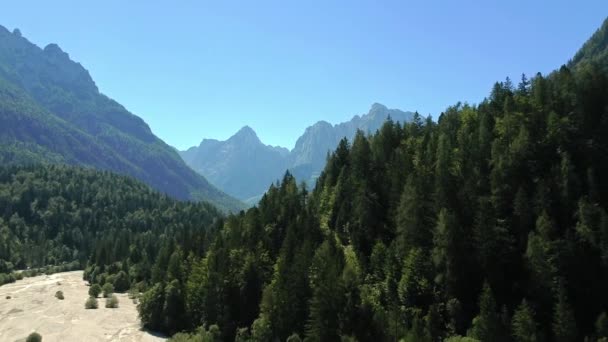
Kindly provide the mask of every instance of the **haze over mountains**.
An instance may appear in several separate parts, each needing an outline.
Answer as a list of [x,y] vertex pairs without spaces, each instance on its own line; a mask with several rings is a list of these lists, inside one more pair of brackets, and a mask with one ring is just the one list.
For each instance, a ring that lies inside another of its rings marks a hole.
[[187,164],[209,180],[213,184],[227,193],[244,200],[259,194],[280,176],[287,168],[287,158],[289,154],[289,150],[285,148],[269,146],[262,143],[251,127],[245,126],[226,141],[220,141],[213,139],[204,139],[198,147],[194,147],[179,153]]
[[189,166],[205,177],[213,184],[228,194],[251,204],[256,202],[267,189],[269,185],[282,177],[287,169],[299,180],[312,184],[326,164],[327,154],[335,149],[341,139],[345,137],[351,142],[358,129],[367,134],[375,133],[389,117],[395,122],[404,123],[412,120],[414,113],[388,108],[382,104],[374,103],[368,113],[363,115],[356,115],[349,121],[333,125],[325,121],[320,121],[309,127],[305,131],[297,140],[294,148],[290,151],[286,148],[267,145],[260,141],[255,132],[247,125],[226,141],[220,141],[213,139],[204,139],[198,147],[192,147],[185,151],[180,151],[180,155]]
[[211,185],[201,176],[191,170],[171,147],[153,134],[148,126],[142,119],[128,111],[120,104],[100,93],[95,83],[85,68],[73,60],[55,44],[50,44],[42,49],[26,40],[16,28],[12,33],[0,25],[0,160],[1,164],[63,163],[87,166],[132,176],[160,191],[178,199],[207,200],[223,208],[235,210],[241,208],[242,204]]

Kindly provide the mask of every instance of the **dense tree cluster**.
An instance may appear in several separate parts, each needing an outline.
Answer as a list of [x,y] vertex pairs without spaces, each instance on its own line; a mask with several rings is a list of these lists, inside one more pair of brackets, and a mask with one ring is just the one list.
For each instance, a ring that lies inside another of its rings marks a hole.
[[[205,240],[210,227],[220,218],[218,211],[210,205],[202,203],[179,202],[153,191],[148,187],[132,179],[105,172],[65,166],[0,167],[0,283],[9,282],[20,276],[13,270],[55,265],[37,270],[25,272],[26,277],[40,272],[49,273],[83,268],[89,258],[102,265],[111,265],[117,261],[121,262],[136,254],[143,260],[154,260],[161,246],[167,239],[186,247],[189,239],[193,245]],[[113,284],[117,291],[125,291],[132,287],[127,268],[125,272],[117,272]],[[134,280],[142,278],[135,275]]]
[[[475,106],[460,103],[447,109],[436,121],[416,115],[412,123],[402,126],[389,121],[374,135],[357,134],[352,143],[343,140],[332,155],[311,194],[288,173],[280,184],[272,186],[257,207],[228,218],[205,255],[189,254],[176,245],[162,247],[152,273],[153,287],[141,297],[140,314],[146,326],[171,333],[200,326],[219,327],[222,340],[284,341],[294,334],[312,341],[333,341],[338,339],[429,341],[464,338],[483,341],[569,341],[605,338],[608,274],[608,92],[608,75],[595,63],[584,63],[562,68],[546,77],[539,74],[516,85],[509,80],[495,84],[488,99]],[[210,333],[203,328],[198,335]]]

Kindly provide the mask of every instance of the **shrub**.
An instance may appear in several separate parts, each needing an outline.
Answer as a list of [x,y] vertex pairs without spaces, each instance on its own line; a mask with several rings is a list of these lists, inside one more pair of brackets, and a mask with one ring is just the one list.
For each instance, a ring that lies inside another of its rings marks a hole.
[[110,297],[113,293],[114,292],[114,288],[112,284],[110,283],[105,283],[102,289],[103,293],[103,297],[106,298]]
[[93,297],[89,297],[85,303],[85,309],[97,309],[98,307],[98,302],[97,298]]
[[42,336],[39,334],[35,332],[33,332],[26,338],[26,342],[41,342],[42,340]]
[[98,297],[102,290],[99,284],[94,284],[90,287],[89,292],[88,292],[91,297]]
[[55,297],[60,300],[64,300],[64,296],[62,291],[58,291],[55,293]]
[[138,291],[137,290],[133,288],[128,291],[128,298],[131,299],[136,299],[139,295]]
[[11,297],[12,296],[8,295],[6,297],[7,301],[9,299],[11,299]]
[[128,293],[128,298],[131,299],[134,304],[138,304],[138,300],[140,295],[138,291],[137,290],[133,288],[134,289],[130,289]]
[[113,285],[116,277],[115,275],[111,274],[106,276],[104,284],[107,283],[108,283]]
[[109,298],[106,299],[105,307],[108,308],[118,308],[119,306],[119,301],[117,297],[117,296],[112,294]]
[[113,285],[114,285],[114,289],[118,292],[124,292],[130,289],[130,282],[129,277],[127,273],[123,271],[120,271],[114,280]]

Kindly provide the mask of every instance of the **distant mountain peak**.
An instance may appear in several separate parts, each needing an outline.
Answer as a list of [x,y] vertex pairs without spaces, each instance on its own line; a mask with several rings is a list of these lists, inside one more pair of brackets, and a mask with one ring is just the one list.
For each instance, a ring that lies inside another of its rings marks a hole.
[[284,175],[285,170],[290,170],[296,178],[303,181],[312,182],[322,170],[325,164],[327,153],[335,149],[341,139],[345,137],[352,141],[358,129],[368,132],[373,132],[380,128],[390,115],[396,122],[410,121],[412,113],[390,108],[375,102],[367,114],[355,115],[350,121],[334,124],[321,120],[306,128],[304,134],[299,137],[294,147],[291,151],[286,148],[267,145],[261,142],[254,130],[248,126],[243,127],[225,142],[207,138],[197,147],[179,152],[183,159],[194,169],[200,173],[225,192],[238,198],[247,201],[252,198],[258,198],[271,184]]
[[334,125],[324,120],[320,120],[311,126],[307,127],[306,131],[307,130],[316,129],[322,129],[320,128],[327,129],[332,129]]
[[377,103],[373,103],[371,107],[370,112],[373,111],[384,110],[388,110],[388,109],[385,105],[375,102]]
[[46,46],[44,49],[45,52],[50,53],[64,53],[64,51],[58,45],[54,43],[51,43],[47,45]]
[[270,185],[282,176],[288,167],[287,162],[289,150],[285,148],[266,145],[261,141],[254,130],[248,126],[244,126],[227,140],[223,141],[212,139],[204,139],[198,148],[194,148],[179,152],[183,159],[195,170],[203,175],[213,183],[227,193],[243,200],[262,194]]
[[243,140],[254,142],[261,142],[255,131],[249,126],[245,125],[230,138],[230,140],[234,139]]
[[239,131],[237,131],[236,135],[242,134],[251,135],[255,135],[257,136],[256,132],[249,126],[248,125],[244,125]]
[[385,120],[391,111],[395,111],[388,108],[384,105],[379,103],[374,103],[367,114],[362,115],[362,117],[370,117],[374,118],[378,116],[382,116],[380,118],[381,120]]

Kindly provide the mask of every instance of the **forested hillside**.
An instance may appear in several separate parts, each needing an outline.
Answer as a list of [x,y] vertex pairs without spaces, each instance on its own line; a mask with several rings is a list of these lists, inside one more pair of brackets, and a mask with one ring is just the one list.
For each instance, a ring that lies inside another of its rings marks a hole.
[[[176,241],[182,246],[193,244],[200,248],[204,248],[207,237],[220,217],[219,212],[212,205],[201,203],[179,202],[152,190],[147,186],[133,179],[105,172],[66,166],[33,166],[29,167],[0,167],[0,275],[14,270],[75,262],[83,268],[94,251],[96,260],[105,264],[123,260],[136,253],[143,264],[154,262],[161,245],[166,240]],[[138,275],[137,270],[130,270],[134,282],[150,276],[145,274]]]
[[[312,191],[300,187],[289,173],[279,185],[272,186],[256,208],[229,217],[205,254],[188,253],[179,243],[165,242],[152,266],[131,257],[123,269],[146,269],[150,288],[143,295],[139,309],[143,323],[149,328],[171,333],[203,327],[195,333],[175,336],[177,341],[217,338],[244,341],[298,340],[419,341],[457,340],[466,335],[469,341],[593,341],[608,338],[608,212],[608,73],[591,58],[546,76],[495,83],[488,98],[477,105],[458,104],[447,109],[436,121],[415,116],[414,121],[403,126],[389,121],[372,137],[359,133],[352,143],[342,139]],[[107,272],[107,260],[94,255],[88,272],[90,281],[104,281],[91,275]],[[606,24],[598,34],[605,35]]]
[[55,44],[50,44],[42,49],[28,41],[17,29],[11,33],[0,25],[0,162],[4,165],[10,164],[17,165],[45,162],[87,166],[131,176],[136,178],[162,192],[183,200],[193,199],[209,201],[227,210],[239,210],[243,204],[218,190],[184,163],[175,150],[153,134],[148,126],[142,119],[128,111],[120,104],[100,93],[89,73],[83,66],[75,62]]

